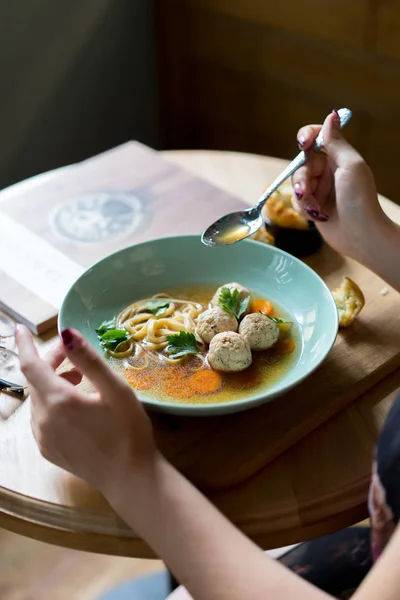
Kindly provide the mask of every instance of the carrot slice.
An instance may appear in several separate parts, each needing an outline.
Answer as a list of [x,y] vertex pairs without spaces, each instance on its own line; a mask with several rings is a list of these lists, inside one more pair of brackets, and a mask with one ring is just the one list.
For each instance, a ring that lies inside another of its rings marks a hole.
[[153,374],[147,370],[139,371],[127,368],[124,372],[124,376],[132,387],[138,390],[144,390],[151,389],[155,384],[155,379]]
[[186,379],[183,380],[178,378],[170,378],[163,381],[163,391],[169,396],[181,399],[186,399],[190,398],[194,395],[194,391],[188,384]]
[[198,393],[211,393],[217,391],[221,386],[222,381],[220,376],[217,372],[207,369],[202,369],[195,372],[187,381],[187,385],[191,388]]
[[271,314],[273,310],[273,306],[271,302],[270,301],[259,299],[261,300],[253,300],[251,303],[250,308],[250,312],[255,313],[262,312],[267,315]]

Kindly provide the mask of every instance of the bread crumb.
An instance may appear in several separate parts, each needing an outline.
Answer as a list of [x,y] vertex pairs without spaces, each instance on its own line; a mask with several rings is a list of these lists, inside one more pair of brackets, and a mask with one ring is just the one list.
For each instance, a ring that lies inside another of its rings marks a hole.
[[383,287],[380,291],[380,295],[384,296],[388,294],[389,292],[389,288],[387,287]]

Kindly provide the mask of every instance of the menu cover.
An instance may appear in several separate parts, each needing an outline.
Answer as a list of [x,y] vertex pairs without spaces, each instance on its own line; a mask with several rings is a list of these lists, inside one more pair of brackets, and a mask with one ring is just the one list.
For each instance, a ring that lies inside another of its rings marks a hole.
[[125,247],[155,238],[184,234],[200,234],[212,222],[226,213],[248,207],[239,198],[232,196],[185,171],[163,157],[157,152],[137,142],[129,142],[123,145],[82,162],[30,180],[29,184],[20,184],[0,192],[0,307],[18,320],[28,325],[32,332],[40,334],[56,325],[58,311],[69,288],[85,269],[106,256]]

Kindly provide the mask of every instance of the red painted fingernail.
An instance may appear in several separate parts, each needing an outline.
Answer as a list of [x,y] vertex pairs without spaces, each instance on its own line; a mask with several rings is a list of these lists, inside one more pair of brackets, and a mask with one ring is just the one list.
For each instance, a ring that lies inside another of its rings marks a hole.
[[340,117],[338,112],[335,108],[332,112],[334,116],[333,115],[333,120],[335,124],[336,125],[340,127]]
[[69,349],[73,349],[76,345],[76,340],[74,335],[71,329],[68,328],[61,331],[61,337],[64,345]]
[[306,142],[306,138],[303,136],[301,136],[298,141],[298,144],[301,149],[305,148],[304,147]]
[[301,199],[303,196],[303,191],[302,187],[300,183],[295,183],[294,186],[294,192],[297,199],[297,200],[301,200]]

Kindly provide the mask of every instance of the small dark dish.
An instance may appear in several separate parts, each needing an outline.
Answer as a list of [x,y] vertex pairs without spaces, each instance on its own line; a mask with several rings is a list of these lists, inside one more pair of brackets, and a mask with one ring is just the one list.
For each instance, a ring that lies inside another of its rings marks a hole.
[[318,251],[322,244],[322,238],[313,221],[308,222],[308,229],[285,228],[274,224],[269,220],[264,211],[263,213],[264,226],[267,232],[271,234],[275,239],[275,245],[279,248],[287,252],[296,257],[305,257]]

